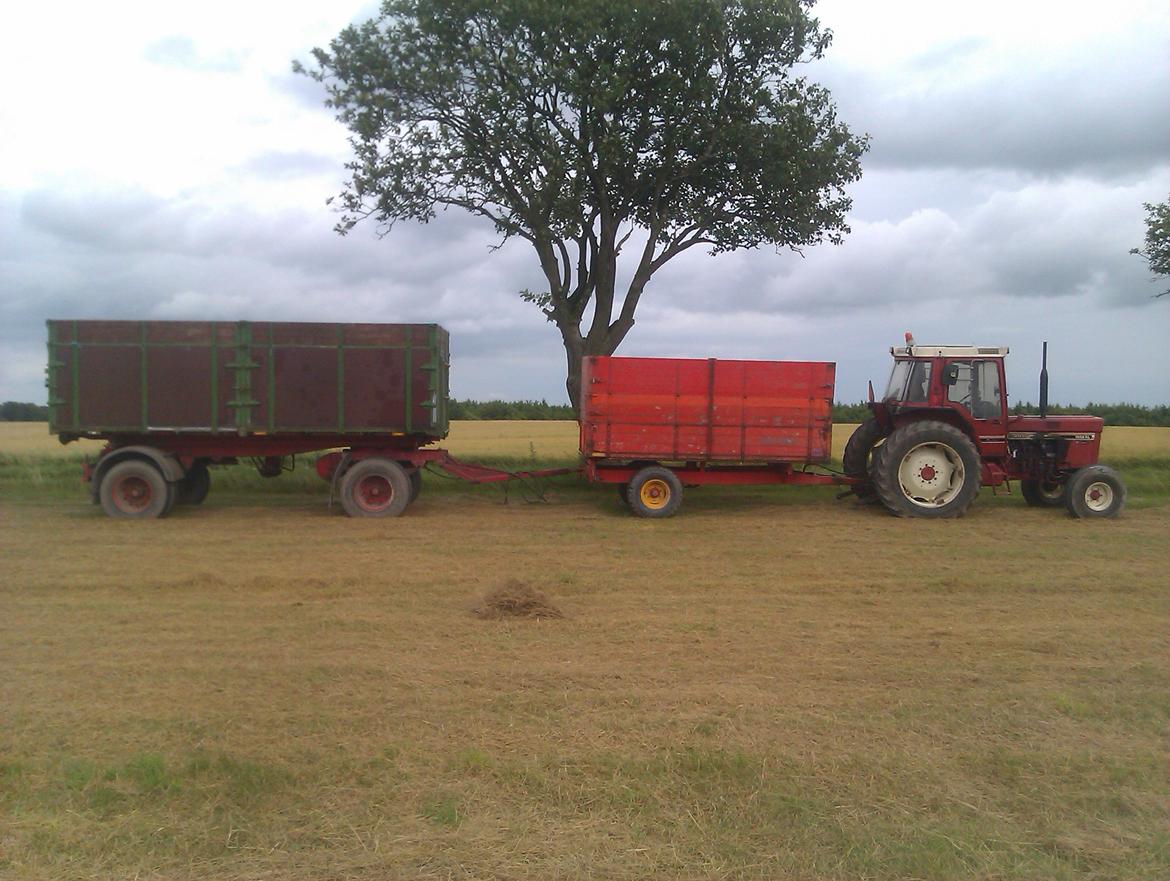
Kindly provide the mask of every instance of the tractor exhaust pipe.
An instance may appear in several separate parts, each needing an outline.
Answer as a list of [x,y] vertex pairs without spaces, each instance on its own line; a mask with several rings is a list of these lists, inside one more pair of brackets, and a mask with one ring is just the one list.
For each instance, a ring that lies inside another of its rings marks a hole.
[[1042,355],[1042,368],[1040,374],[1039,405],[1039,414],[1041,418],[1046,417],[1048,405],[1048,383],[1047,360],[1047,348],[1048,344],[1045,340],[1043,344]]

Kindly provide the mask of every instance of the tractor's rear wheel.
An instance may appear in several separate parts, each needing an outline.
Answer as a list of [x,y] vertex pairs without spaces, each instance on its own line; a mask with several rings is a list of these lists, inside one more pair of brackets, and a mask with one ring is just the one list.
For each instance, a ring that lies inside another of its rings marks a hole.
[[1034,507],[1060,507],[1065,505],[1065,498],[1067,483],[1063,481],[1025,479],[1020,481],[1021,493],[1027,505]]
[[981,461],[975,445],[966,434],[949,424],[927,420],[898,427],[877,450],[871,470],[875,490],[887,508],[896,515],[935,518],[957,517],[965,513],[978,493],[981,485]]
[[626,495],[627,502],[633,513],[641,517],[654,518],[663,518],[673,516],[681,503],[683,487],[677,476],[671,469],[659,466],[648,466],[637,472],[627,486]]
[[845,446],[842,462],[846,476],[863,479],[863,483],[852,485],[853,492],[863,502],[871,504],[879,501],[870,476],[872,454],[876,448],[885,438],[885,432],[875,419],[870,418],[858,426],[851,435]]
[[1116,471],[1104,465],[1095,465],[1082,468],[1073,474],[1068,482],[1065,501],[1067,509],[1072,516],[1080,518],[1106,518],[1116,516],[1124,507],[1127,493],[1125,485]]
[[346,471],[341,481],[339,493],[343,509],[350,517],[392,517],[401,515],[410,502],[411,486],[407,473],[398,463],[387,459],[369,458],[356,463]]

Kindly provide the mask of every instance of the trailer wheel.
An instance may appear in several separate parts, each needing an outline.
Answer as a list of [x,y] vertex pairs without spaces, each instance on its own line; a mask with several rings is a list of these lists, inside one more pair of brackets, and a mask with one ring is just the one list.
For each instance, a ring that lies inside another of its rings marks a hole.
[[683,488],[678,478],[672,470],[659,466],[649,466],[638,471],[627,486],[626,497],[627,503],[635,515],[650,518],[663,518],[672,516],[681,504]]
[[865,504],[881,503],[874,489],[870,472],[871,468],[872,454],[876,453],[876,448],[885,438],[885,432],[875,419],[870,418],[858,426],[847,441],[843,454],[842,465],[846,476],[864,479],[865,482],[852,486],[853,493]]
[[165,516],[174,505],[175,491],[159,470],[151,462],[141,459],[130,459],[115,464],[104,474],[99,490],[100,503],[107,515],[117,518],[152,519]]
[[1067,485],[1066,481],[1037,480],[1025,479],[1020,481],[1021,493],[1027,505],[1034,507],[1060,507],[1065,505],[1065,501]]
[[413,503],[418,497],[421,492],[422,486],[422,482],[421,469],[417,468],[407,470],[410,487],[409,496],[409,503]]
[[176,500],[178,504],[189,505],[200,505],[208,495],[211,483],[209,469],[204,462],[199,461],[193,464],[184,477],[175,486]]
[[1073,474],[1068,483],[1065,502],[1067,509],[1072,516],[1080,518],[1104,518],[1116,516],[1124,506],[1127,494],[1126,487],[1117,472],[1107,466],[1095,465],[1082,468]]
[[411,488],[410,479],[405,470],[395,461],[378,458],[360,460],[347,470],[341,480],[339,495],[343,508],[350,517],[391,517],[400,515],[409,504]]
[[962,516],[979,492],[981,481],[981,461],[975,445],[962,431],[948,424],[935,421],[920,421],[897,428],[879,449],[872,470],[875,490],[888,509],[896,515],[937,518]]

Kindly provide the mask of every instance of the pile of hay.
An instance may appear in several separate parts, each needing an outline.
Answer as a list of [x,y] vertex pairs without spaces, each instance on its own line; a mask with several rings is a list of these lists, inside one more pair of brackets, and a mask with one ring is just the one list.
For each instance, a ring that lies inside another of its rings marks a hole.
[[475,615],[483,619],[526,618],[534,619],[551,618],[565,618],[564,613],[554,605],[543,592],[517,580],[511,580],[506,583],[487,592],[472,610]]

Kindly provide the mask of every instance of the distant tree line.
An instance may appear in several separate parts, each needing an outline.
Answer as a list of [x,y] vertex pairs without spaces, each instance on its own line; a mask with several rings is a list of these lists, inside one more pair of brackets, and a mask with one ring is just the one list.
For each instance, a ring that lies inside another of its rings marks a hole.
[[537,401],[533,400],[508,401],[496,400],[482,401],[450,399],[448,406],[448,417],[453,420],[573,420],[577,418],[574,408],[569,404],[551,404],[544,400]]
[[[511,401],[493,400],[485,401],[450,399],[448,411],[451,420],[576,420],[576,413],[570,404],[530,400]],[[1049,412],[1053,414],[1088,414],[1102,417],[1108,426],[1170,427],[1170,405],[1147,406],[1127,403],[1113,404],[1090,403],[1086,405],[1049,405]],[[19,422],[48,422],[48,407],[32,403],[7,401],[0,405],[0,421]],[[837,401],[832,408],[833,421],[839,423],[857,423],[865,420],[870,414],[865,403],[847,404]],[[1027,402],[1015,404],[1011,409],[1012,414],[1036,413],[1038,409],[1036,405]]]
[[0,421],[23,422],[47,422],[49,418],[48,406],[24,402],[7,401],[0,405]]

